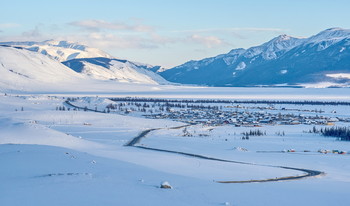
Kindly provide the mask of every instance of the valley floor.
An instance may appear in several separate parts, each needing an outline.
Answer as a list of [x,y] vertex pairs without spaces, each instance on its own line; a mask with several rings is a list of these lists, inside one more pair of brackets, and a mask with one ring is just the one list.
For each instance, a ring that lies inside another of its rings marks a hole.
[[[0,183],[0,205],[8,206],[27,205],[160,205],[311,205],[349,205],[350,163],[350,143],[307,132],[315,127],[319,128],[332,127],[324,125],[262,125],[256,128],[230,125],[207,125],[203,124],[189,125],[185,122],[173,121],[169,119],[148,119],[137,113],[127,114],[114,112],[102,113],[92,111],[76,110],[71,106],[66,104],[67,96],[74,97],[74,95],[11,95],[0,94]],[[329,117],[350,118],[349,106],[297,106],[287,105],[291,112],[304,115],[300,109],[312,109],[325,111],[322,115]],[[288,167],[325,172],[321,175],[286,181],[277,181],[254,183],[218,183],[222,181],[240,181],[261,180],[304,175],[303,171],[284,168]],[[99,110],[112,103],[108,98],[88,97],[75,102],[78,106]],[[242,139],[242,133],[257,129],[267,133],[261,136],[252,136],[248,139]],[[342,101],[347,100],[348,96],[329,92],[325,98]],[[320,153],[319,149],[344,151],[348,154]],[[151,130],[130,146],[126,146],[131,140],[147,130]],[[160,184],[164,181],[169,182],[173,189],[161,189]],[[349,126],[349,122],[335,122],[335,126]],[[306,115],[321,115],[307,112]],[[179,93],[173,96],[167,96],[175,99]],[[207,98],[215,97],[214,93]],[[210,157],[206,159],[197,157]],[[280,106],[275,107],[282,110]]]

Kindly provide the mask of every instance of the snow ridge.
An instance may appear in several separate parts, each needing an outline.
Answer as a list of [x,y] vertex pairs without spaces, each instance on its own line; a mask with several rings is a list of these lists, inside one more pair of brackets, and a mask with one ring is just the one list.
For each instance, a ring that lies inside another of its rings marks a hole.
[[[111,80],[121,82],[137,83],[154,84],[170,84],[158,74],[157,74],[152,71],[154,67],[149,65],[145,65],[128,61],[127,60],[113,59],[98,57],[100,58],[94,58],[76,59],[68,61],[62,62],[67,66],[75,71],[94,79],[105,80]],[[156,69],[160,67],[155,67]]]
[[28,41],[20,42],[0,42],[0,45],[19,46],[29,50],[41,53],[62,62],[65,61],[77,58],[84,58],[101,57],[112,58],[112,56],[105,52],[101,50],[95,48],[91,48],[80,44],[68,41],[45,40],[47,41],[37,42]]

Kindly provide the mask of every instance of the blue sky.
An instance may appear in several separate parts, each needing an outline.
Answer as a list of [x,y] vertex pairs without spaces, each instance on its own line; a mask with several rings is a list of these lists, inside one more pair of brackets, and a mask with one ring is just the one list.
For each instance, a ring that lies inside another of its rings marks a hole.
[[0,25],[0,41],[34,40],[39,41],[49,39],[71,40],[104,50],[116,57],[168,67],[175,66],[192,59],[199,59],[225,53],[232,49],[241,47],[246,48],[261,44],[281,34],[296,36],[308,37],[328,28],[335,27],[350,28],[350,0],[296,0],[292,1],[288,0],[191,0],[142,0],[62,0],[58,1],[36,0],[6,0],[1,2]]

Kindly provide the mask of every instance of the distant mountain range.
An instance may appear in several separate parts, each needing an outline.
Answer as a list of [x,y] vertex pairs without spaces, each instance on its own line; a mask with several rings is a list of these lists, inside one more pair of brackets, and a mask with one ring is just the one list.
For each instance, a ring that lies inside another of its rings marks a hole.
[[5,88],[25,90],[32,87],[29,85],[36,85],[43,88],[45,84],[74,84],[97,84],[104,85],[100,82],[109,82],[144,84],[152,85],[177,83],[184,84],[231,87],[236,86],[246,87],[257,86],[317,87],[350,87],[350,30],[338,28],[331,28],[308,38],[298,38],[285,35],[281,35],[261,45],[247,49],[233,49],[228,53],[197,61],[191,61],[170,69],[120,59],[116,58],[101,50],[72,42],[51,40],[40,42],[0,42],[0,89]]
[[233,49],[228,53],[197,61],[190,61],[179,66],[158,72],[163,77],[169,81],[185,84],[192,84],[214,86],[304,86],[317,87],[350,86],[350,30],[338,28],[331,28],[317,34],[308,38],[298,38],[285,35],[281,35],[259,46],[252,47],[248,49]]

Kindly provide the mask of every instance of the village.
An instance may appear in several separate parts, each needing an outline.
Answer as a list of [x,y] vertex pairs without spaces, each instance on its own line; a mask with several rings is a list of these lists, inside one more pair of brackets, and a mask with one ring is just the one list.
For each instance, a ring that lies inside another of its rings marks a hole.
[[336,111],[332,111],[333,115],[322,115],[323,111],[319,109],[307,110],[309,109],[297,109],[282,107],[278,109],[273,105],[253,105],[249,104],[249,105],[226,103],[196,103],[163,101],[161,102],[156,101],[152,102],[143,102],[139,100],[135,101],[129,100],[131,101],[114,101],[117,103],[108,105],[106,108],[108,112],[122,113],[125,115],[143,116],[147,118],[156,119],[169,119],[186,123],[195,124],[201,124],[210,126],[229,125],[233,125],[237,127],[259,127],[265,125],[296,125],[300,124],[313,125],[334,125],[335,122],[350,122],[350,118],[344,118],[335,116]]
[[259,112],[237,111],[233,112],[229,111],[211,110],[203,110],[199,109],[189,110],[174,110],[170,109],[170,111],[156,114],[143,115],[148,118],[161,119],[171,119],[176,121],[180,121],[190,123],[203,124],[211,126],[215,126],[227,124],[231,124],[237,127],[243,126],[250,127],[258,127],[264,125],[296,125],[300,124],[315,125],[334,125],[333,121],[334,122],[343,121],[349,121],[345,120],[336,118],[330,118],[323,116],[309,116],[289,114],[280,114],[268,113],[264,111]]

